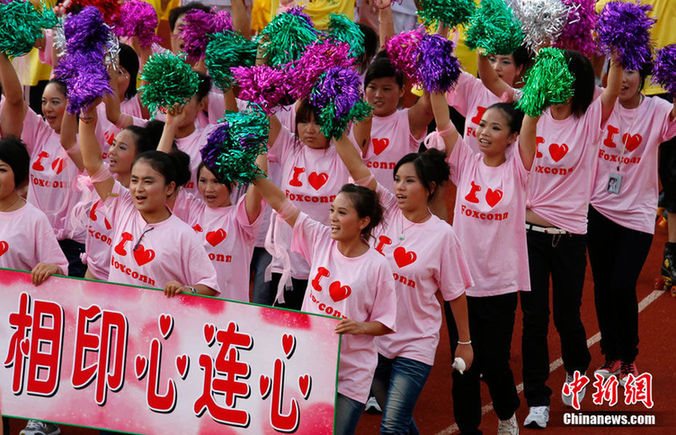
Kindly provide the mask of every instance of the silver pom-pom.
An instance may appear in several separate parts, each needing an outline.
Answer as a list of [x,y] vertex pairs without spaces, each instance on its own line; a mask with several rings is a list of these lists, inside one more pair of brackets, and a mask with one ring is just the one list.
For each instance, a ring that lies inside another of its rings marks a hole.
[[54,51],[57,57],[61,57],[66,54],[66,48],[67,44],[66,39],[64,32],[63,25],[63,18],[61,18],[58,26],[53,29],[53,41]]
[[108,32],[108,38],[105,45],[105,54],[104,61],[105,65],[113,68],[113,70],[117,70],[119,66],[119,54],[120,52],[119,39],[108,25],[106,25]]
[[533,51],[536,51],[543,47],[548,47],[557,39],[568,21],[571,10],[571,6],[566,5],[559,0],[513,0],[512,5],[515,17],[521,22],[524,35],[524,44]]

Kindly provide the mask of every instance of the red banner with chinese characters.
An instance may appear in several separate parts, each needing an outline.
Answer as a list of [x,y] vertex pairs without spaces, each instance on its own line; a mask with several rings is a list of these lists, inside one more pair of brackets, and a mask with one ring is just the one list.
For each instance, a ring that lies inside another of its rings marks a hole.
[[183,295],[168,300],[161,291],[53,276],[38,287],[32,286],[29,273],[0,269],[0,410],[4,415],[146,434],[173,432],[182,434],[241,433],[273,434],[277,432],[323,434],[332,433],[338,360],[339,336],[333,332],[338,319],[209,298]]

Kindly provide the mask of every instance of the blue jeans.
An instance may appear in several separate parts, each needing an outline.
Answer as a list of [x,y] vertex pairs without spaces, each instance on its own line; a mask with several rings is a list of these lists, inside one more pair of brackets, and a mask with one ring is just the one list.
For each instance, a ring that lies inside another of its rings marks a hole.
[[379,404],[383,410],[380,432],[382,434],[419,434],[413,418],[413,412],[419,396],[431,371],[431,366],[418,361],[403,357],[387,358],[378,354],[378,364],[374,377],[372,389]]
[[334,435],[352,435],[355,433],[359,419],[366,405],[337,392],[335,411]]
[[271,282],[269,281],[265,282],[265,271],[268,265],[270,264],[272,257],[264,248],[255,246],[251,262],[251,268],[253,276],[253,286],[252,303],[269,306],[273,305],[275,294],[272,289]]

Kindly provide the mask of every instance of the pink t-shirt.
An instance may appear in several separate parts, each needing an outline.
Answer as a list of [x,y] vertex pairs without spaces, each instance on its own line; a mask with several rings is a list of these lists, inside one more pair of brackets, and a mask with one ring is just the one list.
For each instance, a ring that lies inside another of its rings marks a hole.
[[21,137],[24,142],[31,157],[30,164],[30,175],[28,191],[28,201],[45,213],[58,240],[71,239],[84,244],[86,232],[84,228],[76,228],[71,225],[68,218],[69,211],[81,200],[82,192],[73,188],[79,170],[62,147],[60,141],[60,137],[44,120],[31,109],[27,108]]
[[557,120],[552,117],[549,107],[542,115],[537,124],[537,141],[538,147],[529,178],[527,207],[553,225],[575,234],[585,234],[587,230],[587,215],[598,150],[597,145],[602,134],[601,118],[602,114],[601,98],[598,98],[592,102],[583,116],[577,119],[572,115],[563,120]]
[[[293,134],[286,129],[282,128],[273,146],[268,151],[268,160],[281,163],[281,181],[280,188],[285,191],[286,196],[294,205],[313,219],[328,226],[328,217],[331,204],[342,186],[348,182],[349,173],[333,145],[325,149],[313,149],[296,140]],[[284,247],[286,251],[291,244],[292,229],[274,212],[276,220],[273,226],[275,245]],[[298,253],[290,252],[291,277],[298,279],[307,279],[310,271],[308,263]],[[278,273],[283,272],[283,265],[279,258],[274,258],[272,262],[272,271]]]
[[241,197],[236,205],[223,208],[211,208],[201,201],[192,204],[187,221],[199,237],[215,269],[222,298],[240,301],[249,302],[250,265],[254,247],[254,242],[262,221],[260,213],[254,222],[250,224],[246,210],[245,197]]
[[30,271],[39,263],[53,263],[60,267],[62,274],[68,275],[68,261],[60,248],[51,226],[45,214],[30,203],[26,204],[17,210],[9,212],[0,212],[0,267]]
[[463,71],[460,76],[454,88],[446,94],[448,104],[457,110],[461,115],[465,116],[465,125],[464,140],[473,152],[480,152],[476,136],[476,130],[483,115],[487,108],[501,100],[484,86],[480,79],[475,77],[468,73]]
[[132,201],[129,191],[116,181],[112,192],[118,196],[109,196],[104,203],[107,215],[111,221],[113,228],[111,264],[109,276],[109,281],[125,284],[162,288],[170,281],[175,280],[184,285],[204,284],[218,292],[219,288],[214,268],[198,237],[192,229],[173,214],[167,219],[158,223],[148,224],[136,209]]
[[399,356],[416,360],[433,366],[435,353],[439,340],[439,330],[441,323],[441,309],[435,293],[439,290],[444,300],[454,300],[474,284],[459,241],[450,225],[433,215],[423,223],[414,223],[405,218],[398,206],[395,195],[379,184],[377,191],[385,211],[384,222],[374,231],[375,237],[373,243],[375,249],[387,258],[392,268],[397,296],[397,333],[376,337],[378,351],[387,358]]
[[[506,162],[497,167],[487,166],[483,160],[483,153],[475,153],[459,135],[458,139],[448,161],[451,168],[451,180],[458,187],[454,215],[454,229],[463,247],[471,274],[476,284],[466,290],[466,294],[473,297],[492,296],[530,289],[528,257],[525,226],[526,185],[528,173],[524,167],[518,152],[510,152]],[[487,259],[499,259],[499,261],[487,261]],[[511,147],[519,146],[515,142]]]
[[208,137],[215,129],[218,126],[211,124],[204,128],[197,128],[189,135],[183,138],[176,138],[176,144],[178,149],[186,153],[190,158],[190,165],[191,179],[183,188],[196,195],[199,194],[197,187],[197,170],[202,160],[200,151],[207,143]]
[[[308,286],[303,303],[302,311],[332,316],[342,319],[348,318],[360,322],[377,321],[394,331],[397,308],[397,302],[391,268],[387,260],[372,248],[358,257],[349,258],[339,252],[337,242],[330,237],[330,228],[310,218],[304,213],[300,213],[293,230],[293,240],[292,249],[301,253],[311,265],[311,281]],[[338,392],[361,403],[366,403],[370,387],[377,363],[377,351],[374,345],[375,336],[360,334],[343,334],[341,342],[338,382]]]
[[[378,182],[392,192],[394,187],[393,172],[396,163],[406,154],[418,152],[422,138],[415,138],[411,133],[409,119],[409,109],[404,109],[387,116],[373,116],[370,141],[363,156],[363,160]],[[352,131],[351,138],[354,142],[354,132]]]
[[[676,135],[676,122],[669,120],[673,105],[660,98],[647,96],[636,109],[625,109],[618,101],[605,128],[598,152],[598,166],[595,177],[591,203],[594,208],[607,218],[620,225],[635,230],[653,234],[655,227],[655,214],[658,198],[658,146]],[[607,192],[610,174],[621,174],[620,193],[616,194]]]

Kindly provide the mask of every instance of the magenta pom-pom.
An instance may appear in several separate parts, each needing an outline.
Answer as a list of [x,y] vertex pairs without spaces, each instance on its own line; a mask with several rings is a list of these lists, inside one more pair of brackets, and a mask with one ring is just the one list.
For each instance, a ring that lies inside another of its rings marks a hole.
[[423,87],[430,92],[446,92],[454,86],[461,73],[460,65],[458,60],[454,55],[454,46],[453,42],[439,35],[426,35],[421,42],[418,49],[418,63],[417,74]]
[[560,0],[566,5],[570,7],[568,16],[568,20],[561,33],[554,43],[554,48],[571,49],[579,51],[591,58],[596,52],[596,44],[593,37],[593,34],[598,18],[595,7],[596,0]]
[[676,44],[672,44],[662,48],[658,52],[654,63],[652,81],[664,87],[672,96],[676,96]]
[[287,98],[288,92],[285,84],[288,80],[287,74],[284,71],[276,69],[267,65],[260,65],[251,67],[236,67],[231,69],[235,83],[240,87],[239,98],[243,100],[248,101],[261,107],[266,113],[270,113],[272,109],[280,105]]
[[625,69],[640,70],[651,61],[652,54],[650,36],[650,29],[656,20],[647,16],[647,12],[651,10],[653,6],[615,1],[606,4],[601,13],[597,25],[597,33],[600,47],[608,54],[614,54]]
[[221,33],[225,31],[233,31],[234,29],[231,14],[226,10],[212,10],[213,16],[213,24],[212,33]]
[[418,82],[417,71],[419,47],[425,35],[425,31],[421,26],[415,29],[395,35],[386,42],[384,47],[392,64],[414,82]]
[[289,94],[295,99],[301,99],[307,97],[320,76],[327,70],[334,67],[345,68],[351,68],[355,60],[350,54],[351,49],[348,43],[326,40],[321,41],[317,41],[308,47],[299,60],[289,64],[286,68],[289,74]]
[[117,36],[134,37],[138,39],[140,46],[145,48],[150,47],[154,42],[159,43],[162,39],[154,33],[158,25],[158,19],[157,14],[153,6],[141,0],[130,0],[122,4],[118,18],[115,25],[114,30]]
[[212,13],[203,11],[198,9],[192,9],[185,14],[183,28],[181,35],[184,42],[184,46],[183,50],[187,55],[188,61],[193,62],[197,61],[204,57],[209,40],[208,34],[214,33],[214,16]]

